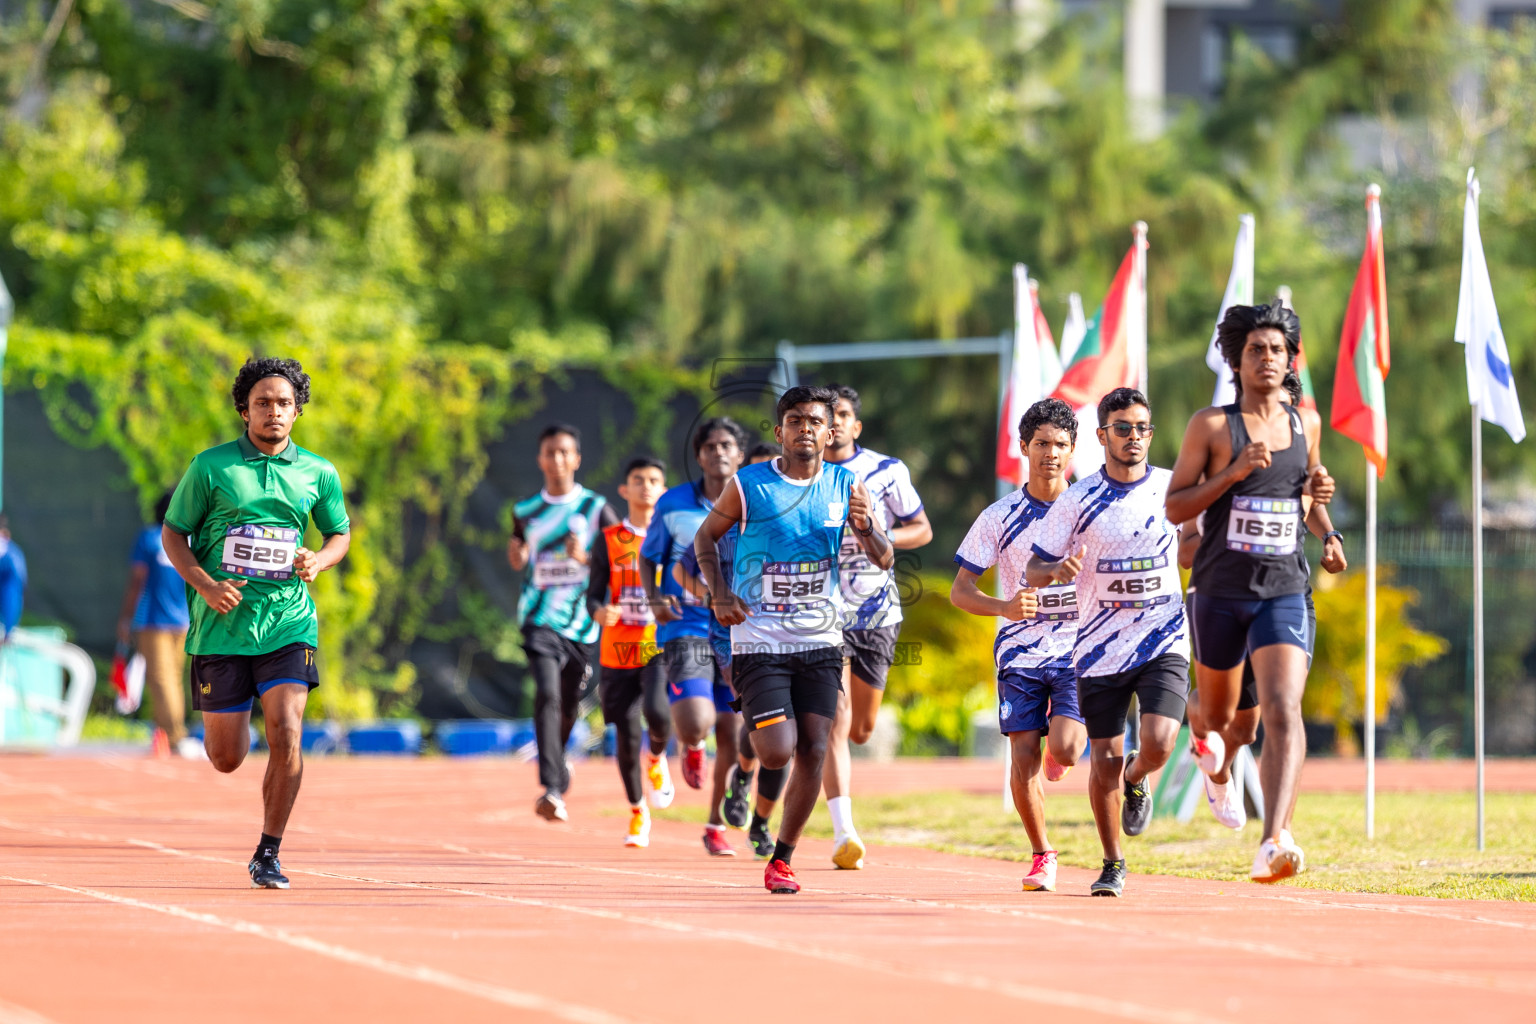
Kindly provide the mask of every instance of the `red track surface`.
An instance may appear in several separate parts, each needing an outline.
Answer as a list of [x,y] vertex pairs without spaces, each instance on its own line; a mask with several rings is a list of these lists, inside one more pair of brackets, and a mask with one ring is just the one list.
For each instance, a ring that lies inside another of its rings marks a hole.
[[[282,852],[292,891],[251,891],[243,869],[258,830],[260,760],[227,778],[200,764],[129,757],[0,757],[0,1022],[414,1020],[722,1021],[740,1016],[792,1024],[810,1020],[1024,1020],[1043,1011],[1058,1020],[1357,1022],[1361,1020],[1531,1020],[1536,1000],[1536,906],[1363,896],[1134,876],[1122,901],[1086,898],[1089,872],[1063,868],[1057,895],[1018,892],[1019,865],[898,848],[874,848],[865,872],[832,871],[827,843],[806,840],[795,858],[806,891],[797,897],[770,897],[738,833],[736,859],[707,859],[694,826],[657,822],[650,850],[623,850],[617,784],[610,761],[579,766],[569,826],[549,826],[532,816],[533,766],[505,761],[314,759]],[[953,784],[966,771],[982,786],[997,766],[963,762],[932,771],[860,765],[864,792]]]

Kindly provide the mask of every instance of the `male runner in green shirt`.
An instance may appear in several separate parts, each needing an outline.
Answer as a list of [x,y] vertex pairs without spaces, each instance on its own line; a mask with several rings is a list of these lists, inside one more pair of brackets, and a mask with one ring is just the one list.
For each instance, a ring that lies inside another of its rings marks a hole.
[[[187,636],[195,708],[204,713],[206,753],[215,768],[228,774],[240,766],[248,751],[251,710],[256,699],[262,704],[270,756],[263,784],[264,830],[248,868],[253,887],[289,888],[276,855],[302,778],[301,727],[308,692],[317,686],[317,614],[306,584],[343,559],[349,549],[350,528],[337,471],[329,462],[293,443],[288,435],[310,396],[310,378],[295,359],[248,359],[235,378],[231,397],[247,428],[239,438],[196,455],[173,495],[162,532],[165,553],[187,584],[191,626]],[[317,552],[301,546],[310,517],[325,541]]]

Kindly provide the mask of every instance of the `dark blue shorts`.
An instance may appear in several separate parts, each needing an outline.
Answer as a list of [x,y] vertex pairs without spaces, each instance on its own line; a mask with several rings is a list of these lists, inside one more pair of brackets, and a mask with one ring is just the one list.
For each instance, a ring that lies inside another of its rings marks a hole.
[[718,713],[731,713],[734,694],[725,680],[713,646],[706,637],[680,637],[666,642],[663,655],[666,663],[667,695],[670,704],[689,698],[702,698],[712,700]]
[[1190,631],[1195,661],[1207,668],[1219,671],[1229,670],[1241,664],[1250,652],[1275,644],[1289,644],[1310,652],[1312,644],[1312,627],[1304,594],[1287,595],[1261,600],[1245,600],[1214,597],[1198,592],[1191,599]]
[[1000,730],[1004,735],[1029,731],[1048,732],[1048,718],[1060,716],[1082,722],[1083,718],[1079,710],[1076,678],[1071,665],[1026,670],[1009,669],[998,679]]

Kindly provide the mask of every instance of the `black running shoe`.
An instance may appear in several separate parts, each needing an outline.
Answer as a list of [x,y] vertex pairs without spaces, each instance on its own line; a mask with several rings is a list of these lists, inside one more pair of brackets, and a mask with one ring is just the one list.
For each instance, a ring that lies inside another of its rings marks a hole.
[[1091,896],[1114,897],[1120,897],[1123,893],[1124,884],[1126,875],[1126,865],[1124,859],[1112,861],[1104,860],[1102,872],[1098,879],[1090,885],[1090,892]]
[[722,808],[723,816],[727,824],[738,829],[745,828],[750,817],[749,802],[753,772],[742,771],[739,765],[732,767],[729,773]]
[[749,843],[757,859],[766,860],[770,858],[775,848],[775,841],[765,825],[749,829],[748,834]]
[[248,865],[252,886],[257,888],[286,889],[290,887],[289,879],[282,874],[281,866],[276,855],[272,853],[262,853],[253,857]]
[[[1147,784],[1147,778],[1143,777],[1140,782],[1133,784],[1126,780],[1124,786],[1124,797],[1122,809],[1122,831],[1129,836],[1140,835],[1148,827],[1153,811],[1153,798]],[[1133,751],[1126,757],[1125,766],[1128,770],[1138,751]]]

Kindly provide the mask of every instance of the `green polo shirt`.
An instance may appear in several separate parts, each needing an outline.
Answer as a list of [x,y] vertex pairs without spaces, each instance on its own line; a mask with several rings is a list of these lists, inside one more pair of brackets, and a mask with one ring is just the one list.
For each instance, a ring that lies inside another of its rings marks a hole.
[[164,523],[188,538],[192,553],[213,579],[245,579],[241,603],[223,616],[213,611],[189,585],[187,594],[191,620],[186,643],[187,652],[194,655],[264,654],[297,642],[318,645],[317,615],[308,588],[295,573],[284,579],[262,579],[226,570],[223,560],[230,531],[242,527],[272,527],[297,531],[301,543],[310,517],[325,538],[351,530],[339,478],[333,464],[290,441],[280,453],[267,457],[243,433],[237,440],[205,450],[194,458],[173,495]]

